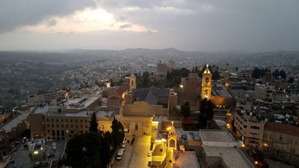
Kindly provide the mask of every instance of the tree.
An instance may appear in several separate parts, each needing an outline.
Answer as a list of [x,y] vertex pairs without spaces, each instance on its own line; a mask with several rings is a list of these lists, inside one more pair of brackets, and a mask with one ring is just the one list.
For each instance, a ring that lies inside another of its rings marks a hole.
[[120,147],[119,146],[122,142],[124,138],[125,134],[124,133],[124,128],[122,124],[118,120],[114,118],[114,120],[112,122],[112,127],[111,125],[112,131],[111,135],[114,140],[114,148]]
[[91,118],[89,122],[90,122],[90,124],[89,131],[92,132],[97,133],[98,131],[98,126],[96,114],[94,111],[91,116]]
[[199,107],[200,112],[199,117],[199,128],[203,129],[207,128],[207,125],[209,128],[210,123],[211,123],[214,116],[214,107],[215,107],[214,103],[210,100],[207,100],[206,98],[202,100],[201,99],[200,105],[200,109]]
[[285,80],[286,78],[286,74],[283,69],[279,72],[279,75],[281,78]]
[[145,88],[148,84],[150,80],[149,81],[150,73],[146,71],[146,72],[143,73],[143,83],[142,83]]
[[110,79],[110,86],[113,87],[115,86],[113,81],[114,80]]
[[191,114],[189,102],[188,101],[182,105],[181,106],[181,113],[183,114],[184,118],[189,117]]
[[215,80],[219,80],[220,78],[220,76],[218,70],[217,69],[213,72],[212,73],[212,79]]
[[84,134],[76,136],[69,140],[67,144],[65,152],[67,157],[64,161],[64,165],[73,167],[74,168],[100,167],[105,167],[109,164],[111,153],[110,155],[109,145],[106,144],[105,139],[105,138],[101,132],[97,133],[92,132],[90,133]]
[[294,82],[294,78],[292,77],[291,76],[288,80],[289,83],[293,83]]

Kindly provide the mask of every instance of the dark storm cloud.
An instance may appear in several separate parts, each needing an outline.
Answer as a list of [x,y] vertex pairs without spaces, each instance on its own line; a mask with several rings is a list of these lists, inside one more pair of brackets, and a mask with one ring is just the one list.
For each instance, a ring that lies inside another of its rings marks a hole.
[[125,25],[121,25],[119,28],[121,29],[132,28],[132,25],[130,24],[123,24]]
[[15,28],[20,26],[27,25],[35,24],[41,21],[50,16],[61,16],[69,14],[86,7],[91,7],[95,6],[94,1],[90,0],[74,1],[76,0],[1,0],[0,3],[0,32],[5,32],[10,31]]

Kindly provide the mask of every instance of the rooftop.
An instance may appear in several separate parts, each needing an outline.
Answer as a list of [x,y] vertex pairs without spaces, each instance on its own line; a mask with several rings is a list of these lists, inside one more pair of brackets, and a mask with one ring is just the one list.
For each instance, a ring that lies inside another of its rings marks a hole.
[[221,130],[200,130],[200,134],[201,134],[202,141],[221,142],[235,142],[229,134],[225,131]]
[[228,97],[232,97],[231,96],[222,84],[216,84],[216,89],[214,91],[216,92],[214,94],[218,96]]
[[67,105],[66,108],[67,109],[80,109],[87,108],[89,106],[98,99],[101,97],[98,94],[97,96],[93,96],[78,98],[70,99],[69,98],[65,104]]
[[46,114],[49,116],[58,116],[75,117],[88,117],[94,112],[96,112],[96,116],[99,117],[110,118],[112,116],[113,112],[114,111],[105,111],[97,110],[99,111],[89,110],[82,110],[84,111],[76,112],[50,112]]
[[74,113],[75,112],[50,112],[46,114],[49,116],[59,116],[74,117],[88,117],[95,111],[89,111],[85,110],[87,111],[82,111]]
[[196,155],[194,151],[184,151],[186,152],[181,152],[180,151],[178,160],[175,161],[175,163],[178,167],[183,168],[197,168],[195,167],[199,168],[200,166],[197,160],[197,159]]
[[2,127],[5,131],[6,133],[12,131],[12,129],[17,127],[18,125],[18,124],[22,123],[28,116],[30,114],[25,112],[21,114],[6,124]]
[[293,126],[293,125],[278,123],[266,123],[266,124],[264,129],[266,130],[280,133],[294,136],[299,137],[299,127]]
[[251,167],[249,163],[247,162],[246,158],[244,158],[238,150],[238,149],[231,147],[220,147],[208,146],[204,146],[204,150],[206,154],[207,157],[221,157],[226,166],[232,168],[249,168]]
[[41,104],[36,107],[33,111],[33,113],[38,114],[46,114],[49,110],[49,105],[45,103],[46,104]]
[[168,97],[170,94],[170,90],[168,89],[164,89],[156,88],[152,86],[153,87],[142,89],[136,89],[132,91],[132,93],[133,97],[137,97],[139,98],[138,101],[145,101],[152,105],[157,105],[160,96],[161,97]]

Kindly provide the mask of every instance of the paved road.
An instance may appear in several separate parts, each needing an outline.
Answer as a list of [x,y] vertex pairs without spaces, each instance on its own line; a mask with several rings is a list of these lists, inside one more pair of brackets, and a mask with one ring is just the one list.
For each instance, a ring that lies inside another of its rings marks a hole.
[[[143,136],[141,137],[135,137],[135,140],[133,144],[128,143],[126,147],[125,153],[123,154],[123,158],[119,161],[115,159],[114,164],[113,162],[112,168],[146,168],[148,163],[151,159],[151,158],[147,156],[147,152],[149,151],[150,147],[150,136]],[[126,138],[131,141],[132,137]]]
[[[117,160],[115,159],[113,164],[112,167],[113,168],[127,168],[131,159],[133,152],[135,144],[135,142],[132,146],[130,143],[127,143],[125,151],[123,154],[123,156],[121,160]],[[132,138],[128,139],[131,140],[131,139]]]

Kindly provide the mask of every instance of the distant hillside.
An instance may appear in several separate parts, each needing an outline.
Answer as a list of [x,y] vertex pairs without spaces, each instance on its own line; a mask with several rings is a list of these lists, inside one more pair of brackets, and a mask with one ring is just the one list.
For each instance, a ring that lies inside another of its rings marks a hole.
[[172,48],[162,49],[148,49],[138,48],[136,49],[114,50],[82,50],[48,51],[0,51],[0,62],[13,61],[36,61],[45,62],[51,64],[57,64],[80,65],[87,63],[109,59],[114,59],[118,57],[125,58],[133,58],[137,57],[150,59],[151,58],[155,59],[180,61],[188,58],[195,61],[203,62],[207,62],[213,64],[217,64],[228,63],[237,65],[252,64],[258,66],[262,66],[274,64],[278,63],[283,65],[286,64],[294,66],[298,66],[299,62],[299,51],[284,51],[270,52],[252,53],[236,51],[228,52],[219,52],[211,53],[213,52],[183,51]]

